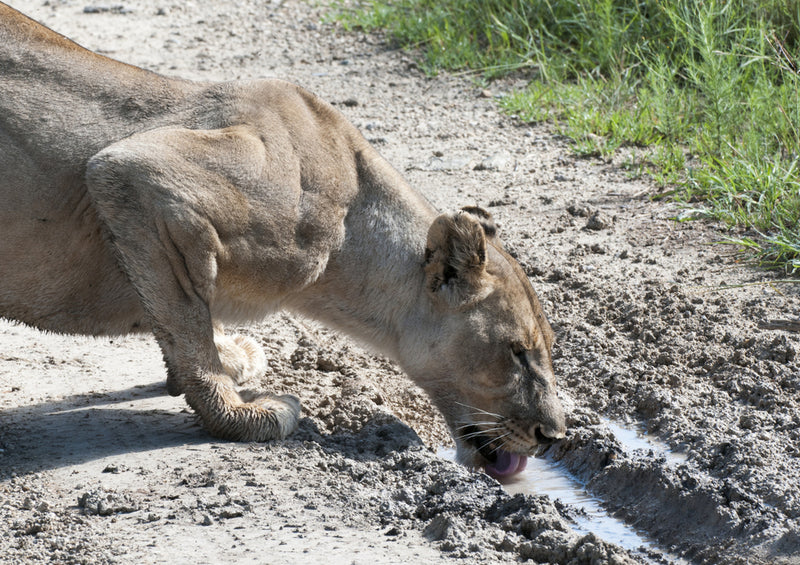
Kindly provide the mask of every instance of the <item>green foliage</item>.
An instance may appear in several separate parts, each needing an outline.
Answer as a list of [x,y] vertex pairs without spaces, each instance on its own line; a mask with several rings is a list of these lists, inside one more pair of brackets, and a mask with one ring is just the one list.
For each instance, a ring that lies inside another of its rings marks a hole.
[[341,13],[346,25],[383,29],[403,46],[424,46],[424,69],[472,70],[489,78],[510,72],[524,73],[531,78],[527,88],[500,101],[506,110],[530,122],[550,121],[556,130],[572,139],[577,154],[607,156],[621,147],[633,147],[630,174],[648,174],[663,186],[671,185],[673,198],[705,201],[710,216],[755,230],[760,234],[741,246],[758,252],[763,261],[795,271],[800,267],[800,167],[800,0],[373,0]]

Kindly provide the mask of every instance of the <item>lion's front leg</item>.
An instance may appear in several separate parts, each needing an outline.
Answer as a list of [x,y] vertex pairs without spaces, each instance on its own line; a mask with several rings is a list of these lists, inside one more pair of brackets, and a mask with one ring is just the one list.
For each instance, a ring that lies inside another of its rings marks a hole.
[[[296,429],[301,410],[300,401],[292,395],[276,395],[256,390],[237,390],[236,385],[264,372],[266,365],[265,355],[253,340],[244,336],[229,336],[213,331],[211,336],[201,331],[178,331],[180,338],[176,337],[174,327],[168,332],[159,327],[155,334],[164,354],[169,376],[180,389],[189,404],[200,417],[205,428],[214,436],[237,441],[263,441],[285,438]],[[211,317],[205,317],[205,323],[192,324],[194,328],[205,326],[211,328]]]
[[122,267],[135,287],[152,322],[153,331],[163,353],[168,372],[168,390],[172,393],[182,393],[212,435],[230,440],[259,441],[284,438],[296,428],[300,413],[300,402],[290,395],[278,396],[258,391],[237,391],[235,385],[265,370],[264,354],[251,339],[227,336],[218,330],[216,338],[209,307],[215,296],[217,280],[217,260],[222,244],[207,209],[199,202],[204,191],[215,178],[210,172],[178,159],[170,160],[170,151],[180,147],[182,135],[193,136],[194,132],[178,132],[173,135],[169,145],[161,145],[153,133],[132,136],[100,152],[89,162],[87,186],[98,213],[108,229]]
[[[256,390],[236,390],[236,386],[264,373],[266,369],[266,358],[262,349],[250,338],[239,335],[227,336],[222,331],[221,326],[214,324],[213,329],[213,340],[218,360],[210,359],[205,363],[196,363],[206,352],[213,351],[206,338],[198,335],[191,338],[187,335],[177,343],[172,335],[160,329],[154,332],[162,349],[168,370],[168,388],[177,389],[177,394],[184,394],[188,403],[199,415],[205,428],[214,436],[239,441],[266,441],[272,439],[283,439],[296,429],[301,409],[298,399],[290,395],[279,396]],[[211,370],[202,370],[196,365],[207,365],[215,368]],[[195,344],[206,344],[198,350]]]

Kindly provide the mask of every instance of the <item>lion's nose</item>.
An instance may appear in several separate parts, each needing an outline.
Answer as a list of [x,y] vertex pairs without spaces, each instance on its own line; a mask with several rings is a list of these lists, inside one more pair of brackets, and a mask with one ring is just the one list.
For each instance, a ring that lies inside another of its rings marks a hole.
[[533,432],[532,434],[540,445],[546,445],[565,437],[565,428],[560,427],[556,429],[537,424],[533,426]]

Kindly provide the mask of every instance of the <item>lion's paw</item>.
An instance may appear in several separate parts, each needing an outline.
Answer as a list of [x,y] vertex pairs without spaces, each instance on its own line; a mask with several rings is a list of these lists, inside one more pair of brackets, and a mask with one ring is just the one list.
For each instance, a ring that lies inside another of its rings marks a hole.
[[235,384],[240,385],[253,378],[262,376],[267,370],[267,361],[263,350],[252,338],[238,334],[230,336],[215,332],[215,344],[225,373],[232,378]]
[[253,419],[252,424],[247,426],[252,430],[248,433],[250,441],[264,441],[272,439],[283,439],[289,435],[297,429],[301,411],[301,404],[298,398],[292,395],[275,395],[253,390],[241,390],[238,394],[248,408]]

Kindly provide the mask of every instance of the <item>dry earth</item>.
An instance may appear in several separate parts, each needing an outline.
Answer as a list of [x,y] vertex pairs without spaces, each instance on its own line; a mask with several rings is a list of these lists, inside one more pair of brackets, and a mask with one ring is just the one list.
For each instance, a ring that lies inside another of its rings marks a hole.
[[[573,529],[578,510],[546,496],[508,496],[494,480],[436,457],[435,448],[450,441],[439,416],[393,364],[308,321],[279,316],[244,331],[264,344],[271,360],[263,388],[300,395],[305,411],[300,430],[286,442],[240,445],[211,439],[180,400],[166,396],[160,353],[150,337],[93,339],[48,335],[5,322],[0,327],[0,562],[115,563],[507,563],[523,561],[562,563],[671,562],[676,554],[693,563],[800,563],[800,363],[798,334],[768,326],[768,321],[800,317],[800,286],[769,283],[775,276],[740,266],[723,246],[708,245],[724,236],[709,224],[673,222],[678,208],[648,200],[655,187],[630,177],[622,163],[636,154],[621,155],[611,162],[572,157],[568,144],[545,128],[522,125],[498,113],[494,101],[468,78],[424,77],[411,56],[390,48],[377,37],[347,34],[321,19],[326,9],[298,1],[184,2],[145,0],[119,6],[86,5],[86,0],[11,1],[11,5],[93,50],[162,73],[198,79],[281,77],[300,83],[338,106],[406,177],[443,210],[477,203],[493,211],[506,241],[527,270],[557,331],[556,368],[570,413],[568,438],[548,452],[604,502],[607,508],[656,540],[660,546],[633,553]],[[654,452],[626,450],[597,416],[642,425],[687,458],[675,464]],[[491,85],[496,96],[513,86],[510,82]]]

